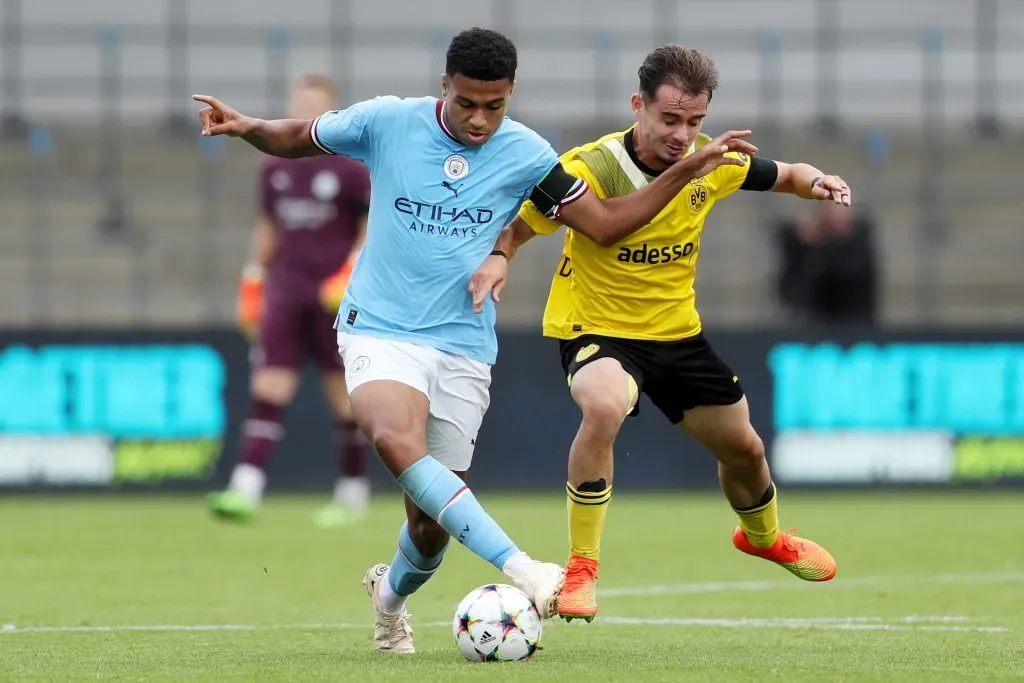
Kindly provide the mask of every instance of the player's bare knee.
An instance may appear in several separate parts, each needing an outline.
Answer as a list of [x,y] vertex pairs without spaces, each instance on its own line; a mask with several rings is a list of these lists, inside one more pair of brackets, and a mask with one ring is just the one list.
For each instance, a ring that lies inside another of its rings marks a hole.
[[388,426],[370,425],[370,443],[382,459],[385,465],[397,476],[409,466],[425,455],[425,450],[409,432]]
[[412,446],[412,441],[408,436],[401,431],[387,427],[371,427],[370,441],[373,447],[378,453],[385,457],[399,457],[408,454]]
[[622,415],[607,411],[598,415],[592,414],[588,417],[584,417],[579,430],[579,436],[592,447],[597,449],[592,453],[592,457],[596,457],[611,448],[621,428]]
[[278,405],[287,405],[291,403],[297,390],[298,381],[297,372],[288,368],[267,367],[258,369],[253,373],[250,386],[252,395],[258,399]]
[[583,416],[583,428],[592,431],[614,435],[618,433],[621,423],[629,410],[628,396],[618,396],[616,392],[602,391],[600,387],[593,387],[574,396]]
[[582,412],[583,420],[581,430],[599,436],[614,438],[636,397],[635,383],[617,360],[612,358],[601,358],[578,370],[570,385],[570,393]]
[[728,467],[736,469],[759,469],[765,463],[765,450],[763,442],[757,434],[751,429],[748,434],[731,444],[726,453],[721,454],[720,461]]

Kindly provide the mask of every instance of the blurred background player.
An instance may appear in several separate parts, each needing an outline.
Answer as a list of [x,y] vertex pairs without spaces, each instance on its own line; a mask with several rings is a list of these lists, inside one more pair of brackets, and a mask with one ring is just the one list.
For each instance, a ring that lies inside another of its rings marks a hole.
[[[363,246],[370,187],[369,175],[363,164],[343,156],[319,156],[301,159],[266,158],[260,177],[260,214],[252,234],[250,260],[243,273],[239,301],[239,318],[243,329],[255,342],[252,353],[251,411],[242,428],[241,451],[226,491],[209,494],[208,503],[214,515],[248,521],[259,507],[266,484],[268,463],[278,442],[284,437],[283,414],[297,392],[303,360],[310,358],[320,369],[323,390],[336,421],[335,434],[339,468],[332,501],[313,516],[317,525],[340,526],[365,514],[371,490],[367,476],[367,445],[352,416],[333,324],[354,261]],[[317,74],[301,77],[293,92],[288,116],[306,121],[336,106],[333,82]]]
[[[833,578],[837,567],[831,555],[817,544],[779,530],[776,494],[762,443],[750,422],[747,402],[737,376],[706,341],[695,305],[694,282],[704,220],[717,201],[739,190],[787,192],[804,198],[835,201],[842,209],[850,206],[850,190],[844,181],[806,164],[791,164],[737,152],[738,165],[724,165],[690,183],[659,216],[625,240],[602,240],[586,231],[567,230],[561,263],[554,274],[544,319],[544,335],[559,340],[561,358],[572,396],[582,412],[582,422],[570,449],[566,487],[571,550],[558,612],[563,618],[592,620],[597,612],[596,594],[601,533],[612,493],[613,445],[624,419],[638,413],[639,394],[644,392],[671,423],[688,432],[717,458],[720,484],[739,521],[732,543],[743,552],[775,562],[806,581],[824,581]],[[567,170],[586,182],[601,198],[629,196],[682,160],[715,141],[700,131],[719,77],[713,61],[696,49],[667,44],[649,53],[639,70],[639,91],[630,100],[637,125],[567,152],[561,159]],[[561,226],[528,201],[496,244],[511,257],[517,248],[536,233],[549,235]],[[490,259],[499,275],[507,259]]]
[[878,307],[879,261],[874,244],[875,223],[868,216],[856,214],[851,208],[823,201],[816,214],[782,222],[777,228],[775,235],[780,263],[777,284],[779,300],[793,313],[811,322],[822,324],[875,324]]

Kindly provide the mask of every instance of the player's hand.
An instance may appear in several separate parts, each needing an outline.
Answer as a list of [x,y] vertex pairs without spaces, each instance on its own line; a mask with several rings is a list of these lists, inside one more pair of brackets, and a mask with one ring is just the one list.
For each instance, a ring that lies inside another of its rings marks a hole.
[[205,95],[193,95],[193,100],[209,105],[198,113],[202,126],[202,136],[226,135],[236,137],[243,135],[251,130],[253,126],[254,119],[245,116],[224,104],[214,97]]
[[496,255],[489,255],[470,279],[469,290],[472,296],[473,309],[476,314],[482,313],[486,299],[489,293],[495,303],[500,302],[500,295],[506,283],[508,274],[508,261],[504,256]]
[[829,175],[821,178],[813,187],[811,191],[812,198],[824,201],[831,200],[838,204],[845,206],[851,206],[852,200],[852,194],[848,185],[841,177],[833,175]]
[[733,165],[742,166],[749,161],[733,156],[725,156],[730,152],[735,152],[749,156],[757,154],[758,148],[744,139],[751,135],[751,130],[734,131],[730,130],[720,135],[677,163],[692,171],[695,178],[705,176],[721,166],[726,165]]

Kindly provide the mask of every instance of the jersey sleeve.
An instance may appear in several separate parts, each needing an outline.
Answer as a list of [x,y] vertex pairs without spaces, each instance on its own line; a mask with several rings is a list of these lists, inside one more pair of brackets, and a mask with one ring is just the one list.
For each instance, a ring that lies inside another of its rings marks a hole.
[[379,97],[361,102],[345,109],[326,112],[312,121],[310,128],[310,136],[314,144],[322,151],[329,154],[340,154],[370,164],[374,162],[374,153],[386,123],[384,114],[399,100],[394,97]]
[[[520,209],[518,216],[526,222],[535,233],[545,235],[555,232],[562,224],[557,217],[562,207],[583,196],[590,187],[594,187],[599,197],[603,197],[601,189],[589,167],[580,159],[571,159],[556,165],[552,170],[534,189],[529,198]],[[548,183],[549,177],[557,173]],[[562,201],[555,201],[560,195]]]

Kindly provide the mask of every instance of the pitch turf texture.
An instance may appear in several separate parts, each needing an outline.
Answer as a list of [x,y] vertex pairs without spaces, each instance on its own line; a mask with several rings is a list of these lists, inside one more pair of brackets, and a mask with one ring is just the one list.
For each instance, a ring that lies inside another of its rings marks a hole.
[[[460,546],[452,548],[440,572],[411,602],[418,654],[404,658],[373,652],[370,606],[359,582],[368,565],[390,560],[400,519],[397,496],[378,497],[371,518],[357,527],[331,531],[315,529],[308,520],[320,498],[271,498],[256,525],[232,526],[209,519],[200,499],[11,497],[0,503],[0,625],[0,680],[290,681],[607,680],[654,681],[995,681],[1024,679],[1024,499],[1018,494],[786,494],[780,497],[783,522],[824,543],[839,561],[839,577],[829,585],[807,585],[773,564],[737,553],[729,542],[734,520],[720,498],[710,495],[617,496],[612,502],[603,547],[601,614],[593,624],[546,622],[542,650],[527,664],[470,664],[460,659],[447,624],[459,599],[473,587],[503,578]],[[512,497],[484,493],[480,498],[504,526],[535,556],[565,561],[564,501],[560,496]]]

